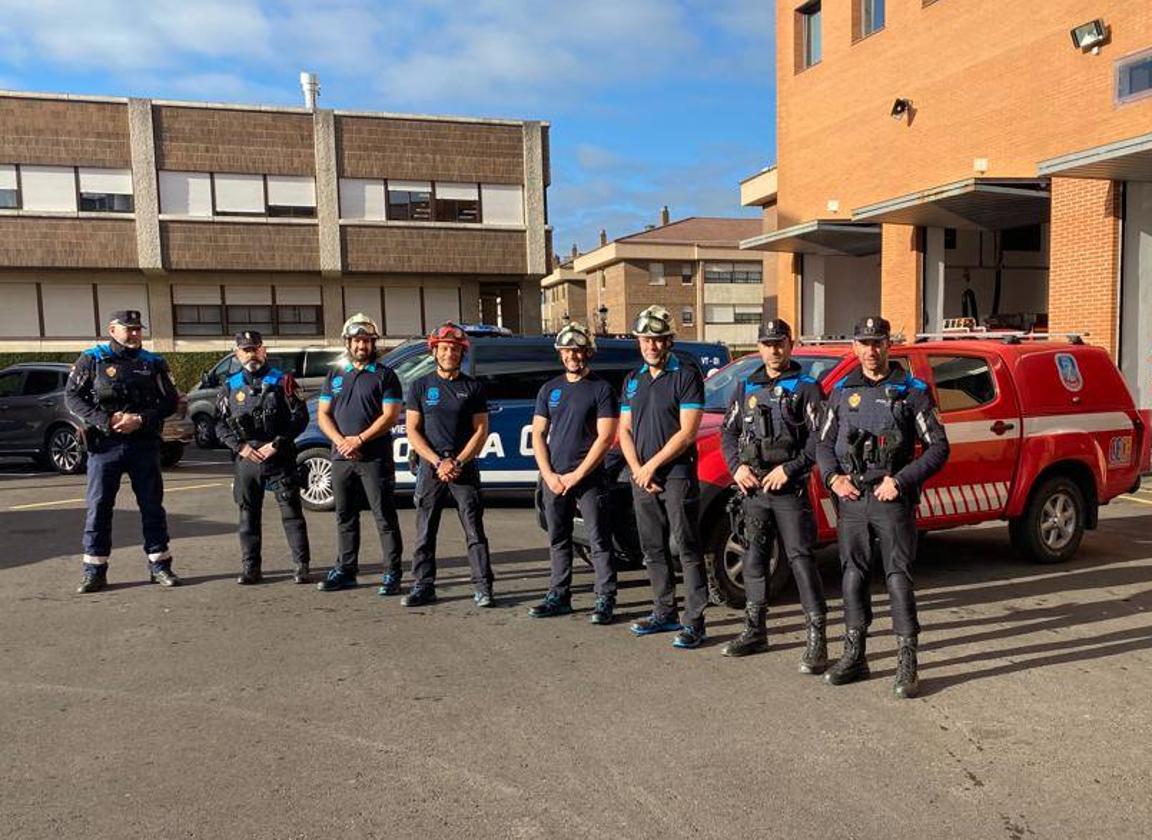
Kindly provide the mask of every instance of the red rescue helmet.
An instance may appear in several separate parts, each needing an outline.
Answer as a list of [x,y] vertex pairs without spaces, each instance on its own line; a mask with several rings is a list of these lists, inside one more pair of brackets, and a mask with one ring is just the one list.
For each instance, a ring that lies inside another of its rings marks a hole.
[[427,345],[430,351],[434,351],[435,347],[442,343],[455,344],[461,347],[465,353],[469,350],[470,343],[466,334],[460,326],[451,322],[446,322],[435,329],[427,338]]

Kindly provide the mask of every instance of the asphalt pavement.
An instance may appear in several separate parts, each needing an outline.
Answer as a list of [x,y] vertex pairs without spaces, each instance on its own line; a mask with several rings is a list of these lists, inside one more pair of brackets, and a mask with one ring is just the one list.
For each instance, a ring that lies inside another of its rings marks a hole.
[[[644,572],[622,574],[618,624],[590,626],[591,574],[579,568],[573,616],[537,621],[526,612],[547,590],[546,542],[524,497],[491,498],[486,520],[497,576],[498,609],[474,609],[460,525],[446,514],[441,539],[440,604],[409,611],[369,587],[329,594],[294,584],[274,503],[265,513],[266,584],[237,587],[238,562],[229,468],[221,452],[197,452],[166,476],[174,565],[187,584],[171,591],[147,584],[137,517],[126,482],[118,505],[108,591],[77,596],[84,479],[34,471],[17,460],[0,464],[0,838],[869,838],[1144,838],[1152,826],[1152,714],[1152,491],[1145,489],[1108,506],[1070,564],[1043,568],[1014,558],[1002,525],[932,534],[918,560],[923,695],[909,702],[893,699],[894,651],[885,595],[876,585],[870,681],[835,688],[795,670],[803,642],[802,614],[792,590],[770,611],[771,652],[737,661],[721,657],[718,648],[740,630],[741,614],[721,607],[709,610],[709,644],[696,651],[673,650],[670,635],[634,639],[626,622],[649,612]],[[315,567],[325,568],[335,549],[333,514],[308,513]],[[834,551],[823,549],[835,654],[839,653],[840,608]],[[365,517],[365,584],[379,576],[379,546]],[[414,513],[405,506],[400,519],[410,548]]]

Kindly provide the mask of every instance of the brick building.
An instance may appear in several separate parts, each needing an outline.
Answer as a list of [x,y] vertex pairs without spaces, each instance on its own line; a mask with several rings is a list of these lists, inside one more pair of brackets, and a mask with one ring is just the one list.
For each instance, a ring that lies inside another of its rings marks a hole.
[[[1152,133],[1152,4],[1139,0],[1103,4],[1078,0],[987,4],[947,0],[855,0],[843,3],[777,0],[778,229],[745,243],[749,248],[777,252],[779,310],[810,332],[838,333],[847,330],[855,313],[878,308],[904,333],[937,330],[944,318],[972,315],[985,324],[1086,331],[1116,355],[1142,406],[1152,406]],[[1091,40],[1074,44],[1073,30],[1082,26]]]
[[[561,262],[558,256],[554,257],[552,272],[541,280],[542,329],[546,333],[556,333],[569,321],[583,321],[588,317],[586,276],[573,268],[573,263],[579,256],[578,249],[574,246],[568,260]],[[595,325],[596,321],[589,321],[585,324]]]
[[678,336],[692,340],[721,341],[738,348],[754,346],[763,314],[766,296],[774,286],[773,274],[759,255],[740,250],[740,242],[761,233],[763,222],[757,219],[691,217],[671,222],[665,209],[659,226],[609,242],[575,259],[572,267],[587,277],[587,315],[589,322],[612,334],[629,332],[638,313],[651,304],[665,305],[675,318]]
[[244,327],[260,329],[275,343],[332,343],[346,315],[362,310],[378,318],[390,339],[420,334],[445,319],[499,323],[516,331],[539,332],[539,282],[550,262],[550,233],[545,216],[549,166],[547,123],[17,93],[0,93],[0,295],[0,350],[76,349],[102,333],[110,311],[132,307],[144,311],[152,345],[161,350],[200,350],[229,347],[231,334]]

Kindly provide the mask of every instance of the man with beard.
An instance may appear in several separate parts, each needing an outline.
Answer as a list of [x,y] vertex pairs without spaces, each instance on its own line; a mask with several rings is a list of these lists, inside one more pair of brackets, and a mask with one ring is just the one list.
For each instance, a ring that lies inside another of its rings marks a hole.
[[572,322],[558,333],[554,343],[565,372],[546,383],[537,396],[532,428],[533,449],[543,484],[543,505],[549,533],[551,565],[550,589],[541,603],[530,609],[530,616],[540,618],[570,614],[573,549],[572,537],[574,516],[578,509],[587,527],[595,576],[596,602],[590,623],[611,624],[616,600],[616,575],[612,562],[608,510],[608,486],[602,463],[615,438],[619,407],[611,385],[591,370],[588,363],[595,352],[595,338],[585,326]]
[[383,577],[378,594],[395,596],[400,590],[402,551],[402,538],[394,500],[395,476],[391,431],[398,419],[402,402],[401,384],[394,371],[377,359],[378,327],[369,316],[357,312],[345,322],[342,332],[347,354],[330,370],[318,400],[317,418],[320,429],[332,442],[332,481],[337,519],[338,551],[337,562],[317,588],[328,593],[357,586],[360,539],[360,500],[365,497],[375,519],[383,554]]
[[[919,691],[917,654],[919,628],[911,571],[917,540],[915,513],[922,485],[945,465],[951,449],[927,384],[888,361],[891,344],[889,322],[878,315],[861,319],[855,326],[853,348],[861,367],[839,382],[830,395],[817,449],[819,467],[825,485],[835,494],[838,508],[838,539],[843,578],[842,586],[846,632],[842,657],[825,672],[825,682],[838,686],[870,676],[866,655],[866,634],[872,619],[870,588],[873,557],[872,542],[875,538],[883,564],[898,652],[894,694],[901,699],[915,697]],[[917,440],[924,446],[918,457],[914,451]]]
[[417,530],[412,571],[415,583],[402,602],[408,608],[436,602],[436,541],[442,512],[450,496],[455,500],[466,541],[476,607],[493,607],[493,579],[488,542],[483,525],[483,507],[477,459],[488,437],[488,410],[485,389],[478,380],[461,372],[461,362],[470,345],[463,328],[449,321],[430,333],[427,344],[437,369],[412,383],[406,402],[406,428],[410,446],[419,458],[414,496]]
[[[687,649],[698,648],[706,638],[704,612],[709,598],[702,553],[699,523],[700,488],[697,473],[696,435],[702,419],[704,399],[703,377],[697,366],[681,362],[671,351],[675,335],[671,313],[656,304],[639,313],[633,332],[645,364],[626,379],[621,404],[620,445],[631,472],[637,525],[654,597],[653,614],[630,625],[636,635],[678,631],[672,645]],[[686,593],[683,623],[679,620],[668,536],[676,537]]]
[[65,391],[66,408],[85,424],[84,438],[88,453],[85,531],[83,538],[84,577],[77,591],[85,594],[103,589],[107,583],[107,565],[111,549],[111,527],[115,501],[123,475],[128,473],[141,514],[145,552],[151,581],[171,588],[181,582],[172,571],[160,460],[161,429],[165,418],[175,412],[179,396],[164,358],[142,349],[141,312],[132,309],[113,312],[108,328],[110,341],[85,350],[73,366]]
[[801,673],[819,674],[827,667],[826,606],[821,579],[813,557],[816,529],[808,493],[808,481],[815,458],[815,443],[823,413],[823,394],[816,380],[802,374],[801,366],[792,359],[792,329],[784,319],[769,319],[761,327],[758,348],[763,365],[737,385],[721,430],[722,452],[739,490],[747,543],[742,567],[746,594],[746,621],[744,631],[721,650],[725,656],[738,657],[767,650],[767,570],[777,534],[790,564],[806,617],[807,645],[799,666]]
[[274,493],[279,504],[284,531],[293,557],[295,583],[308,583],[310,558],[307,529],[302,507],[297,469],[295,440],[308,425],[308,408],[299,396],[292,376],[267,365],[267,352],[259,332],[250,330],[236,335],[235,357],[242,367],[220,389],[217,401],[217,438],[235,454],[233,494],[239,509],[239,535],[242,565],[238,584],[251,585],[262,581],[262,509],[266,490]]

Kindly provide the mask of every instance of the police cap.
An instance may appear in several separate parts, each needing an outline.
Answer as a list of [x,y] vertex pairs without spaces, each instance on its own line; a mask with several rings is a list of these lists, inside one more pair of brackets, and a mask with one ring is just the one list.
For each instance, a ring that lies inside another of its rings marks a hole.
[[781,341],[792,338],[792,328],[785,320],[778,318],[773,318],[763,322],[759,335],[758,341],[764,343]]
[[128,309],[129,310],[117,310],[112,313],[109,322],[112,324],[124,327],[129,327],[142,328],[141,311]]
[[240,332],[235,335],[235,346],[240,349],[249,350],[262,346],[263,342],[262,336],[260,332],[253,330],[249,330]]
[[854,334],[854,340],[867,341],[889,339],[891,334],[891,326],[889,321],[877,315],[863,317],[855,323]]

